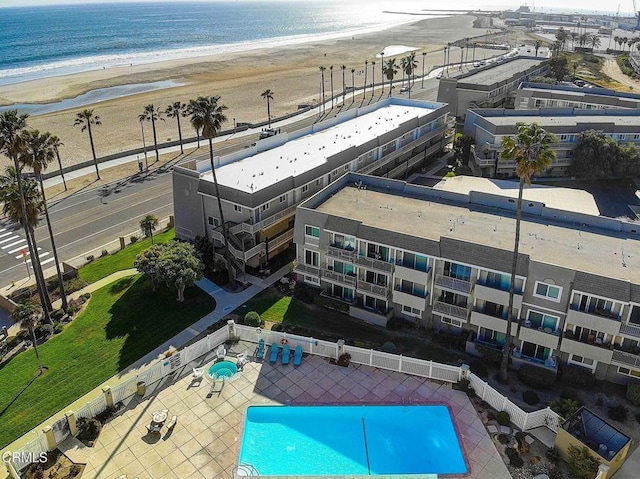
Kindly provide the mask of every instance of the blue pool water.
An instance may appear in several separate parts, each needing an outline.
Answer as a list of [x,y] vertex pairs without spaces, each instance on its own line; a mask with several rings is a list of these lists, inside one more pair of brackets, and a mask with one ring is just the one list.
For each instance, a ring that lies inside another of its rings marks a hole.
[[239,460],[240,467],[256,471],[260,476],[367,475],[429,474],[465,474],[467,468],[448,407],[439,405],[420,406],[252,406],[248,407]]
[[209,377],[216,379],[225,378],[229,378],[236,374],[238,370],[236,364],[230,361],[221,361],[212,365],[209,370]]

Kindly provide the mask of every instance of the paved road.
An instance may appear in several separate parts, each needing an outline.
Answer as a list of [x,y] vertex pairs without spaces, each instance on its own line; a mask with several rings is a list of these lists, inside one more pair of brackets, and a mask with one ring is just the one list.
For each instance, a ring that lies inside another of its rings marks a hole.
[[[171,165],[149,173],[138,175],[98,188],[74,194],[66,198],[48,203],[60,260],[67,261],[138,230],[140,218],[147,214],[152,214],[161,219],[173,214],[171,172]],[[21,229],[6,221],[0,223],[0,286],[7,286],[11,281],[26,278],[26,270],[20,252],[26,245]],[[345,107],[327,108],[323,115],[313,114],[282,127],[283,131],[294,131],[335,115],[344,109],[358,107],[363,103],[359,100],[352,104],[347,95]],[[228,138],[216,144],[216,154],[226,154],[245,148],[257,139],[257,133]],[[40,257],[45,263],[45,267],[54,265],[45,221],[42,219],[36,233]],[[420,88],[420,80],[416,81],[412,93],[412,98],[432,100],[436,97],[438,83],[436,79],[425,80],[425,89]],[[191,156],[189,160],[208,158],[208,151],[204,148],[201,153]],[[364,104],[378,100],[381,95],[377,91],[374,100],[370,100],[370,93]],[[394,96],[407,97],[407,93],[399,94]],[[394,92],[399,92],[399,85],[394,88]],[[385,89],[385,98],[389,89]]]

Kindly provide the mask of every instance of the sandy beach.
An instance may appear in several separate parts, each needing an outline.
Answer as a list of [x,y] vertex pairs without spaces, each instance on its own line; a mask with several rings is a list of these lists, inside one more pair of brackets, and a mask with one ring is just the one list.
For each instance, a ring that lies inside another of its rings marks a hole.
[[[266,119],[266,105],[260,94],[267,89],[274,91],[274,100],[270,103],[273,117],[296,111],[299,104],[317,102],[319,98],[320,66],[325,66],[326,94],[330,95],[329,66],[334,65],[333,81],[336,94],[342,87],[341,64],[346,66],[346,85],[351,85],[351,68],[356,70],[355,84],[361,86],[365,60],[369,61],[368,83],[371,81],[371,62],[376,61],[376,82],[381,78],[380,59],[375,55],[389,45],[405,45],[416,49],[419,74],[422,67],[422,52],[426,52],[426,71],[443,61],[443,45],[460,39],[484,34],[488,30],[472,28],[473,16],[456,16],[447,18],[427,19],[377,32],[336,39],[218,55],[106,69],[3,86],[0,95],[0,104],[27,103],[45,103],[73,97],[91,90],[120,85],[172,80],[179,82],[180,86],[133,95],[60,112],[30,117],[29,126],[58,136],[64,144],[60,151],[64,166],[90,160],[90,148],[87,134],[73,125],[76,113],[84,108],[93,108],[103,123],[94,129],[95,151],[99,157],[142,146],[140,126],[138,116],[146,105],[151,103],[163,109],[176,100],[187,102],[201,95],[218,95],[228,108],[229,127],[235,122],[254,122]],[[157,124],[158,142],[178,139],[176,121],[168,118]],[[182,122],[184,137],[195,135],[185,118]],[[144,125],[148,147],[152,143],[151,124]],[[0,157],[0,167],[4,168],[9,160]]]

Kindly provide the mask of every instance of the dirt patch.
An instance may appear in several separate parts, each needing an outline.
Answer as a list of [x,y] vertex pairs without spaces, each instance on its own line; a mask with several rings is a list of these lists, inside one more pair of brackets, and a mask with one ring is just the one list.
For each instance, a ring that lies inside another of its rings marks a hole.
[[76,464],[59,451],[57,450],[48,453],[46,463],[38,463],[28,466],[22,474],[22,479],[71,479],[80,477],[85,467],[85,464]]

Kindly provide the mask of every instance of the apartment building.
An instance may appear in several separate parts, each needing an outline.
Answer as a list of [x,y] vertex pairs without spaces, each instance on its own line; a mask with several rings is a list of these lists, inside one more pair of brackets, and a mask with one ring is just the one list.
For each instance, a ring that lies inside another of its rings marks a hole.
[[[350,171],[401,177],[412,168],[436,153],[451,141],[453,131],[448,123],[448,113],[445,104],[392,98],[368,106],[342,112],[333,117],[292,133],[284,132],[258,142],[252,147],[214,160],[223,213],[229,232],[229,246],[235,272],[244,271],[245,266],[260,267],[272,257],[290,246],[293,238],[293,223],[297,204],[316,193],[333,181]],[[191,241],[197,236],[211,238],[216,246],[224,246],[224,237],[209,158],[182,164],[173,168],[174,211],[177,237]]]
[[[296,272],[299,281],[322,289],[324,294],[347,304],[352,317],[383,326],[394,316],[454,333],[470,331],[469,352],[479,354],[476,345],[500,349],[505,344],[515,215],[513,198],[489,194],[461,194],[394,180],[350,173],[298,205],[294,235],[297,252]],[[623,221],[548,207],[542,202],[525,198],[520,249],[517,262],[512,333],[515,337],[513,360],[516,366],[526,362],[554,370],[561,361],[590,369],[598,377],[621,383],[640,374],[640,226]],[[521,320],[519,331],[515,320]]]
[[557,137],[558,142],[551,145],[557,156],[549,169],[540,176],[565,176],[572,161],[580,133],[589,130],[598,130],[620,142],[640,142],[640,109],[618,108],[591,110],[572,108],[542,108],[529,110],[477,109],[468,111],[464,122],[464,134],[474,139],[469,158],[468,164],[476,176],[506,178],[515,176],[516,161],[499,161],[502,137],[516,134],[516,123],[520,122],[529,123],[536,122],[543,128]]
[[622,92],[601,88],[586,88],[568,84],[556,85],[539,83],[523,82],[518,88],[514,105],[516,110],[526,110],[540,108],[573,108],[579,110],[620,109],[640,109],[640,95],[632,93]]
[[504,106],[506,101],[522,82],[537,76],[542,76],[547,69],[548,48],[540,49],[537,58],[530,46],[529,53],[524,52],[515,57],[505,58],[499,62],[493,61],[485,66],[450,78],[442,78],[439,83],[437,101],[447,103],[451,114],[458,117],[463,117],[469,108],[495,108]]

